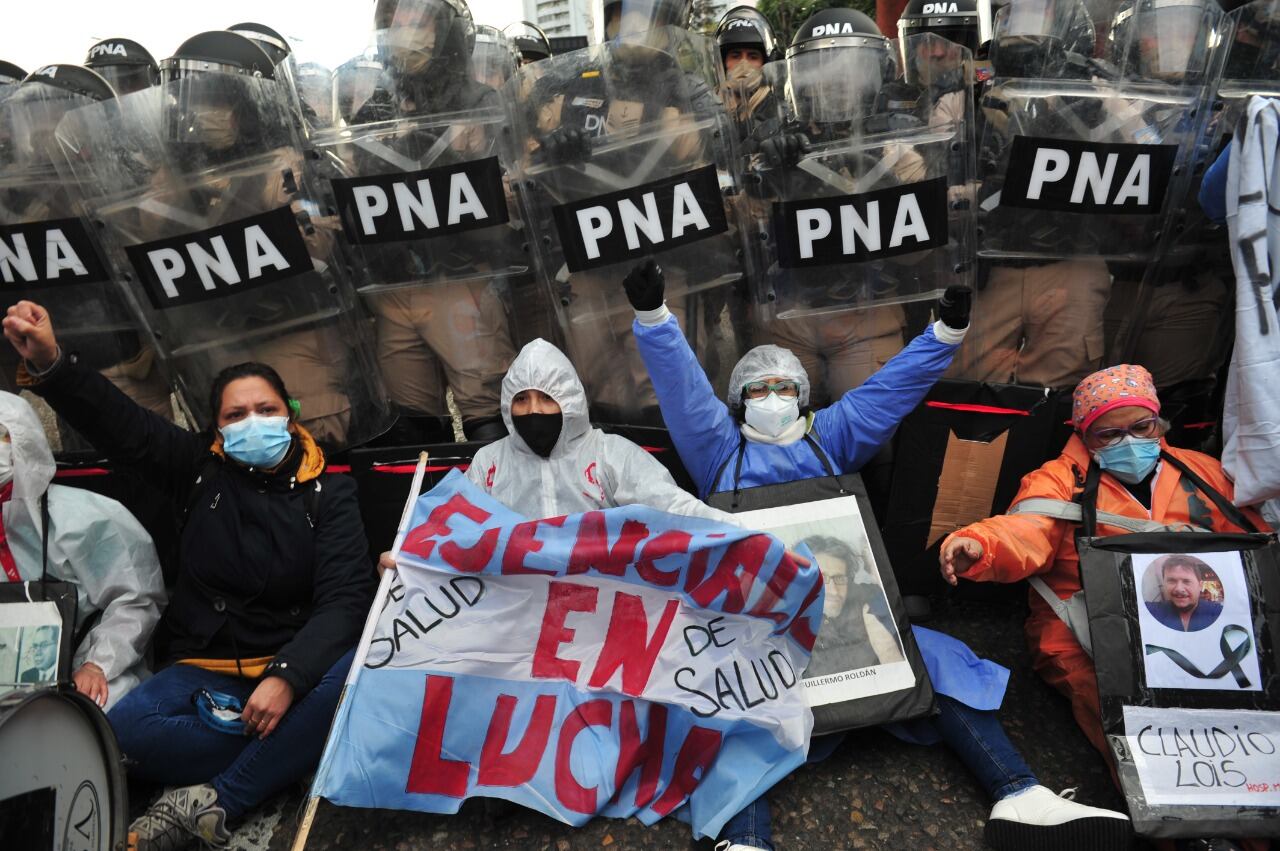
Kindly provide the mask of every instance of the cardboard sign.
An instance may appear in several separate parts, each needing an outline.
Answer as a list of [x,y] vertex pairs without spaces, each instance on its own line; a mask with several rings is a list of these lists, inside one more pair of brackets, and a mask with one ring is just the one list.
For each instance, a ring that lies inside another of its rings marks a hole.
[[569,271],[577,272],[631,260],[715,236],[728,230],[715,166],[709,165],[699,169],[628,189],[554,207],[552,213]]
[[1008,207],[1045,209],[1065,212],[1150,215],[1159,213],[1168,187],[1178,145],[1109,143],[1016,136],[1013,141],[1000,203]]
[[399,583],[381,611],[359,676],[336,718],[315,791],[338,805],[453,813],[468,796],[501,797],[578,826],[596,815],[637,818],[650,825],[689,801],[695,835],[714,836],[733,814],[803,762],[812,721],[799,681],[822,613],[822,580],[817,568],[797,565],[777,538],[706,520],[679,517],[637,506],[529,521],[505,508],[456,471],[416,502],[397,562]]
[[344,231],[349,241],[356,244],[370,244],[429,238],[507,223],[509,217],[498,157],[489,158],[405,173],[368,175],[331,181]]
[[778,202],[773,203],[772,220],[777,236],[780,265],[789,268],[863,262],[944,246],[948,243],[947,182],[944,177],[861,194]]
[[203,231],[127,247],[126,252],[153,306],[161,310],[229,296],[313,271],[313,263],[293,212],[288,205],[269,212],[220,225]]
[[1125,741],[1136,765],[1146,803],[1153,805],[1223,805],[1253,807],[1280,807],[1280,713],[1242,710],[1234,711],[1124,706]]
[[80,218],[61,219],[0,226],[0,281],[5,285],[18,285],[25,289],[36,289],[61,285],[103,282],[110,278]]

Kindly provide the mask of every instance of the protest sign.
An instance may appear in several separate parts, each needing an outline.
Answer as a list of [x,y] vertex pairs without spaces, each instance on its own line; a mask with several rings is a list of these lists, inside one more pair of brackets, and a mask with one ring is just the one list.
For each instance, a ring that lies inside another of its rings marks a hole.
[[821,619],[824,592],[818,568],[797,565],[778,539],[706,520],[668,515],[638,505],[533,521],[517,516],[455,472],[416,502],[397,557],[398,575],[356,660],[362,667],[340,707],[312,792],[340,805],[453,813],[473,795],[507,799],[578,826],[598,814],[654,822],[687,803],[695,835],[713,837],[732,815],[804,761],[812,720],[799,683]]

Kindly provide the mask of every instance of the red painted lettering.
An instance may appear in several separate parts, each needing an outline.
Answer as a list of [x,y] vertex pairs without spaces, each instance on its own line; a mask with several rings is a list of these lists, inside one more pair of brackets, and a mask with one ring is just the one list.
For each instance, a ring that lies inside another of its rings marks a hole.
[[773,611],[773,607],[782,600],[790,586],[800,572],[798,566],[789,553],[785,552],[769,579],[765,590],[761,595],[759,600],[749,613],[754,616],[769,618],[780,626],[786,622],[788,616],[784,612]]
[[509,734],[511,722],[518,700],[515,696],[499,695],[495,711],[486,734],[478,767],[477,785],[513,787],[527,783],[535,776],[548,742],[557,702],[555,695],[538,695],[529,724],[518,745],[509,753],[503,752]]
[[611,548],[608,544],[608,535],[604,515],[597,510],[583,514],[567,570],[568,575],[582,574],[590,570],[609,576],[624,576],[627,567],[634,559],[636,547],[649,533],[647,527],[638,521],[630,520],[624,521],[618,539]]
[[681,746],[670,783],[653,807],[654,812],[665,817],[683,803],[697,786],[717,756],[721,744],[722,734],[717,730],[693,726]]
[[640,776],[636,787],[635,806],[641,808],[648,806],[656,794],[663,764],[667,714],[667,706],[657,703],[648,703],[648,737],[641,740],[636,714],[636,704],[632,701],[625,701],[620,704],[619,723],[620,745],[618,764],[615,775],[615,795],[620,795],[625,784],[636,768],[640,768]]
[[667,571],[659,570],[655,565],[655,561],[669,555],[687,552],[692,539],[690,534],[677,530],[668,530],[647,543],[643,548],[640,555],[641,560],[636,565],[637,571],[644,581],[660,587],[672,587],[679,581],[680,567]]
[[596,726],[609,727],[612,720],[612,704],[606,700],[592,700],[581,705],[565,718],[559,738],[555,760],[554,778],[557,799],[565,808],[584,814],[592,814],[596,812],[597,787],[583,787],[572,774],[571,759],[573,744],[578,734],[587,727]]
[[622,669],[622,692],[632,696],[642,695],[679,606],[679,601],[674,599],[667,602],[652,637],[648,637],[647,619],[642,597],[619,592],[615,596],[609,626],[589,684],[593,688],[603,688],[618,669]]
[[502,556],[502,572],[507,575],[522,574],[555,575],[558,571],[554,569],[539,569],[528,567],[523,563],[527,554],[539,552],[543,547],[543,543],[534,538],[539,525],[559,527],[563,525],[566,518],[562,516],[541,520],[524,522],[514,527]]
[[454,680],[450,677],[427,675],[421,718],[405,791],[410,793],[435,794],[458,798],[466,797],[470,764],[465,761],[442,759],[443,740]]
[[726,613],[738,613],[742,611],[755,579],[762,568],[772,541],[767,535],[759,534],[732,543],[728,546],[711,575],[691,592],[690,596],[697,605],[707,609],[723,592],[727,596],[722,607]]
[[594,612],[599,588],[555,581],[549,584],[547,602],[532,663],[531,676],[536,678],[559,679],[576,682],[580,664],[577,660],[560,659],[556,654],[559,645],[572,642],[576,630],[565,626],[565,619],[570,612]]
[[425,522],[409,532],[400,550],[424,558],[428,557],[433,550],[436,538],[448,535],[451,531],[448,522],[453,515],[461,515],[478,524],[490,518],[491,514],[470,502],[458,493],[449,500],[433,509]]
[[481,572],[491,560],[499,537],[500,529],[492,528],[484,532],[477,544],[468,548],[461,547],[453,540],[446,541],[440,548],[440,555],[449,565],[460,572],[471,573]]

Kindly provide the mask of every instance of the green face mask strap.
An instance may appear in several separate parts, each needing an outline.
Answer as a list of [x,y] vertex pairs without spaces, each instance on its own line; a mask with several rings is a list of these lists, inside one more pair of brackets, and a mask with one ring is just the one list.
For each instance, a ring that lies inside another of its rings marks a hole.
[[287,406],[296,418],[301,413],[301,403],[296,399],[291,398],[287,400]]

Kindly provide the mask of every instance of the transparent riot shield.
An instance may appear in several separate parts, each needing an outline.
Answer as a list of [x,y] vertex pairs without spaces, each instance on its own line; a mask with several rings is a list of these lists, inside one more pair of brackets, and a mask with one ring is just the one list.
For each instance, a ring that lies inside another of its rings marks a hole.
[[[604,45],[558,56],[522,70],[506,91],[517,93],[513,160],[519,160],[518,187],[544,283],[556,308],[569,354],[581,374],[596,418],[625,424],[657,419],[656,400],[630,334],[633,313],[620,283],[632,266],[654,256],[665,272],[667,305],[677,316],[714,383],[723,383],[738,354],[738,342],[723,320],[728,299],[739,297],[734,285],[744,280],[748,264],[737,209],[724,199],[736,191],[731,131],[723,108],[704,77],[711,45],[706,39],[676,30],[655,33],[653,43]],[[533,67],[540,75],[530,86],[521,85]]]
[[1217,130],[1215,150],[1225,146],[1223,139],[1233,133],[1248,100],[1253,96],[1280,97],[1280,0],[1255,0],[1234,10],[1229,16],[1231,38],[1226,46],[1216,93],[1222,108],[1215,107],[1216,117],[1212,126]]
[[66,175],[94,194],[87,204],[110,249],[110,259],[173,370],[183,400],[194,422],[204,427],[214,419],[207,397],[213,376],[227,366],[246,361],[262,361],[276,368],[300,406],[301,422],[322,442],[337,447],[359,444],[386,429],[390,415],[376,367],[371,330],[341,272],[335,249],[337,224],[307,212],[319,209],[302,178],[302,155],[289,98],[271,80],[208,71],[74,113],[58,128]]
[[[89,367],[99,370],[135,401],[165,417],[173,417],[169,383],[152,346],[135,315],[129,310],[124,292],[116,284],[92,223],[82,216],[81,187],[61,179],[53,164],[57,151],[53,131],[69,111],[94,104],[95,100],[35,81],[20,87],[0,105],[0,125],[12,133],[12,143],[0,150],[0,282],[6,307],[26,298],[37,302],[49,311],[64,349]],[[60,420],[50,443],[65,452],[89,447]],[[8,345],[0,358],[4,389],[17,392],[14,382],[18,358]]]

